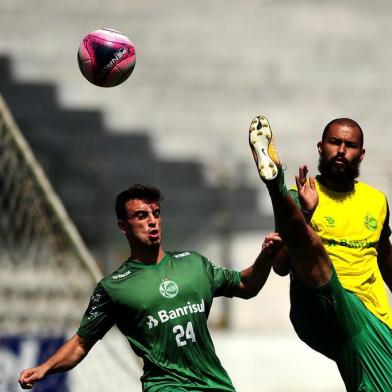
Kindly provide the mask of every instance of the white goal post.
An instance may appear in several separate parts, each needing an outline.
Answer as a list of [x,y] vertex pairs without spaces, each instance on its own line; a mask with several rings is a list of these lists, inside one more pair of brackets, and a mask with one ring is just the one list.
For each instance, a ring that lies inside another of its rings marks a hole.
[[[66,339],[75,332],[97,281],[103,275],[84,243],[59,198],[54,191],[42,168],[15,122],[4,100],[0,95],[0,378],[0,392],[21,391],[16,380],[21,369],[34,366],[47,357]],[[58,392],[89,391],[94,390],[117,391],[125,389],[134,390],[133,385],[140,389],[138,378],[142,371],[125,340],[115,328],[100,342],[77,368],[66,374],[49,376],[46,381],[37,384],[34,391]]]

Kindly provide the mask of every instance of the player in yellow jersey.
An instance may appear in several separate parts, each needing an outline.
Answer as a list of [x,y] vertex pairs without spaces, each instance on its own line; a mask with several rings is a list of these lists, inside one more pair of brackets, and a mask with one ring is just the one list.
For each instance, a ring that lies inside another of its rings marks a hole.
[[298,191],[294,194],[287,191],[281,166],[273,145],[272,132],[267,119],[261,115],[252,120],[249,132],[249,140],[260,176],[265,183],[271,197],[277,229],[285,244],[275,256],[274,270],[281,275],[290,274],[291,279],[290,292],[291,305],[290,318],[299,337],[308,345],[336,362],[347,390],[351,392],[381,392],[392,391],[392,316],[384,286],[384,281],[392,290],[392,247],[390,242],[389,213],[386,198],[381,192],[356,180],[359,174],[359,166],[365,154],[362,129],[355,121],[345,118],[333,120],[326,127],[317,148],[320,155],[319,176],[307,179],[307,166],[302,166],[296,179]]

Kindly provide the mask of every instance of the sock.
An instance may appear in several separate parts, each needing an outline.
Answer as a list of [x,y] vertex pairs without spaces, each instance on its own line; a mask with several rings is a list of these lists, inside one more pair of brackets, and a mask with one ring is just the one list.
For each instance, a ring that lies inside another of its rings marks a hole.
[[288,192],[285,182],[284,173],[282,168],[281,165],[278,169],[278,174],[276,178],[274,180],[265,182],[270,195],[276,195],[285,196],[289,193]]

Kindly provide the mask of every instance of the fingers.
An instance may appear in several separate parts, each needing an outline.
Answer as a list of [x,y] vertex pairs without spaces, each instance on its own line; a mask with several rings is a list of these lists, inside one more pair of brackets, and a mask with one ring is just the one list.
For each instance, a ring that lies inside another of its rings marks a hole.
[[308,168],[306,164],[299,166],[298,173],[299,174],[295,176],[296,185],[298,190],[303,188],[306,184],[307,180]]
[[273,241],[271,242],[277,241],[281,241],[281,238],[279,234],[280,233],[274,232],[267,234],[265,238],[264,242],[268,242]]
[[26,369],[20,373],[19,382],[20,386],[24,389],[30,389],[33,387],[34,381],[38,380],[37,379],[34,369]]
[[306,186],[308,182],[310,189],[315,189],[315,179],[316,178],[312,177],[307,178],[309,171],[308,166],[305,164],[300,166],[298,171],[298,175],[295,176],[296,185],[298,190],[303,189],[306,187]]
[[33,385],[32,383],[20,383],[20,384],[23,390],[24,389],[32,389]]
[[24,380],[19,379],[19,383],[22,389],[32,389],[33,385],[33,383],[27,382]]
[[308,171],[308,168],[306,164],[299,166],[299,175],[298,175],[300,183],[303,185],[306,183]]
[[271,251],[281,246],[282,242],[282,240],[278,233],[271,233],[266,236],[262,245],[262,251]]
[[312,190],[315,189],[316,189],[315,180],[315,178],[313,177],[309,177],[309,185]]

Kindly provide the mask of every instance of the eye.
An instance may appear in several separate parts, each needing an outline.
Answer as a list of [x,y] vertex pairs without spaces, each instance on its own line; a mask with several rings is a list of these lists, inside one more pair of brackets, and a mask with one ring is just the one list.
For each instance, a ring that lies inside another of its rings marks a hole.
[[357,143],[348,141],[345,143],[347,148],[354,148],[352,149],[358,148],[358,147]]
[[148,214],[147,213],[143,211],[140,211],[136,213],[135,216],[137,219],[141,220],[146,218]]
[[339,139],[331,138],[330,140],[329,138],[329,143],[335,145],[339,145],[343,142]]
[[160,216],[160,210],[158,209],[156,210],[154,210],[153,215],[155,218],[161,217]]

